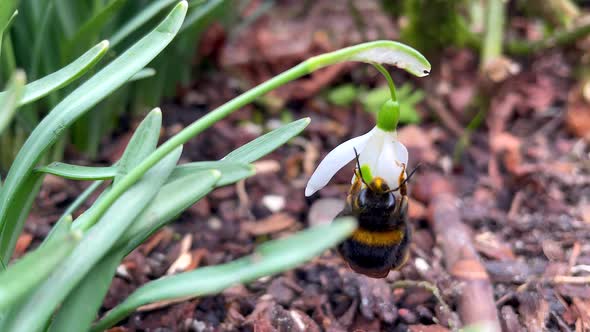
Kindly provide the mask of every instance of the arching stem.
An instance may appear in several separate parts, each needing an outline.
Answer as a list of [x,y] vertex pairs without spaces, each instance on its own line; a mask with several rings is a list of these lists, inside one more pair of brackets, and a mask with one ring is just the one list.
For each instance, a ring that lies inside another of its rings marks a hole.
[[380,64],[379,63],[371,62],[371,63],[386,79],[387,80],[391,95],[392,100],[398,102],[397,97],[395,85],[387,69]]

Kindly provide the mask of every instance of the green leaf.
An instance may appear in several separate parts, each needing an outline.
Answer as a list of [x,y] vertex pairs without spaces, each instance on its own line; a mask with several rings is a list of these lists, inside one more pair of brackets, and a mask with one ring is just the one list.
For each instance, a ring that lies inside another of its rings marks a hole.
[[[18,205],[21,209],[11,209],[9,215],[10,220],[16,224],[23,225],[28,216],[28,212],[30,209],[40,188],[44,178],[43,174],[35,173],[25,179],[22,185],[23,190],[19,190],[13,195],[14,205]],[[13,254],[11,254],[1,259],[5,262],[8,262]],[[1,189],[6,189],[6,184],[3,188]],[[18,238],[17,234],[16,238]]]
[[94,167],[74,165],[59,162],[55,162],[49,165],[35,169],[36,172],[45,173],[56,175],[64,178],[76,180],[97,180],[114,178],[117,174],[117,166],[101,167]]
[[179,32],[179,34],[191,28],[209,16],[210,13],[214,11],[225,3],[225,0],[210,0],[205,3],[201,5],[195,11],[191,10],[188,15]]
[[292,138],[299,134],[310,122],[310,118],[303,118],[274,130],[233,151],[223,158],[222,160],[249,163],[273,151],[277,148],[285,143]]
[[179,178],[176,182],[168,183],[161,188],[157,195],[150,203],[148,207],[125,232],[117,242],[115,249],[110,252],[97,264],[93,268],[71,293],[63,304],[53,321],[50,330],[55,332],[77,330],[86,330],[93,321],[111,282],[117,267],[121,260],[154,232],[176,216],[182,211],[212,190],[220,176],[218,172],[211,170],[207,172],[203,171]]
[[[172,171],[182,152],[181,146],[172,153],[168,155],[146,173],[142,179],[122,195],[106,212],[99,221],[84,237],[80,244],[75,249],[44,282],[31,294],[18,312],[13,316],[8,318],[6,331],[19,332],[39,331],[47,322],[54,311],[87,274],[108,252],[120,237],[155,196],[161,186]],[[84,218],[84,213],[80,218]]]
[[72,38],[66,45],[64,51],[65,59],[69,59],[82,48],[96,41],[99,37],[106,24],[116,17],[116,15],[120,8],[124,5],[127,0],[112,0],[94,15],[86,21],[78,30]]
[[248,164],[228,161],[212,161],[210,162],[195,162],[177,166],[171,175],[167,182],[173,181],[181,177],[198,172],[208,170],[216,170],[221,172],[221,178],[217,183],[218,187],[233,183],[250,176],[254,174],[254,170],[252,166]]
[[[5,18],[4,16],[4,12],[2,11],[8,11],[10,6],[11,6],[11,0],[6,0],[2,3],[0,3],[0,52],[1,50],[2,42],[4,31],[8,30],[8,29],[10,25],[14,19],[18,14],[18,10],[14,10],[14,11],[7,21],[3,23]],[[2,7],[5,6],[7,7]]]
[[62,237],[71,232],[72,216],[68,214],[69,215],[62,216],[55,224],[51,229],[49,233],[45,238],[40,246],[41,247],[45,246],[52,241],[57,238]]
[[92,324],[107,292],[118,267],[124,256],[120,250],[112,253],[108,253],[103,259],[93,266],[82,281],[73,289],[60,308],[57,314],[52,321],[47,332],[78,331],[86,331]]
[[122,248],[122,251],[126,254],[134,249],[152,234],[207,194],[214,188],[221,175],[217,170],[208,170],[206,171],[200,171],[179,177],[165,184],[149,206],[137,219],[121,238],[117,246]]
[[316,226],[283,239],[271,241],[262,245],[251,255],[226,264],[201,268],[196,270],[162,278],[145,284],[134,292],[122,303],[108,312],[91,330],[95,332],[102,331],[112,326],[141,306],[158,301],[172,300],[216,294],[226,288],[239,283],[247,283],[262,277],[278,273],[292,268],[320,254],[327,249],[337,244],[351,234],[357,225],[351,218],[345,218],[326,225]]
[[156,74],[156,70],[152,68],[145,68],[143,69],[134,75],[129,79],[130,82],[133,81],[141,80],[147,78],[152,77]]
[[18,154],[6,178],[5,183],[0,194],[0,258],[5,261],[11,256],[14,246],[22,228],[22,221],[16,222],[15,213],[28,212],[15,197],[21,191],[30,193],[32,188],[28,188],[23,185],[32,172],[34,167],[44,153],[60,136],[64,130],[93,106],[114,91],[140,70],[165,48],[174,37],[181,25],[186,13],[187,6],[186,2],[182,0],[158,26],[120,56],[75,90],[58,104],[41,122],[30,135]]
[[16,14],[14,14],[17,8],[18,2],[17,0],[3,0],[1,1],[0,2],[0,33],[1,35],[4,30],[9,24],[9,23],[14,16]]
[[11,123],[18,106],[23,94],[26,79],[25,75],[23,71],[18,70],[13,74],[8,90],[4,93],[0,95],[0,135],[6,127]]
[[0,274],[0,310],[4,310],[10,307],[46,279],[49,274],[68,256],[78,243],[81,238],[81,232],[73,232],[56,236],[53,241],[48,242],[45,246],[39,248],[29,253],[12,265],[6,270]]
[[60,220],[67,216],[71,216],[92,194],[95,191],[103,184],[104,180],[99,180],[94,182],[80,194],[78,196],[68,207],[63,213]]
[[129,142],[127,147],[117,165],[118,173],[115,179],[114,184],[115,184],[150,154],[154,151],[157,145],[162,123],[162,114],[160,108],[154,108],[144,119],[135,131]]
[[[70,64],[55,72],[40,79],[27,84],[25,87],[24,95],[18,105],[23,105],[31,103],[69,84],[79,78],[95,65],[102,57],[108,49],[109,45],[108,41],[103,41],[96,45]],[[7,93],[8,92],[1,92],[0,97]]]
[[154,1],[151,1],[149,5],[144,8],[137,14],[133,16],[131,20],[127,21],[115,34],[113,34],[110,40],[113,47],[118,44],[128,36],[144,24],[153,18],[162,11],[162,10],[176,2],[178,0],[158,0]]
[[[55,316],[51,326],[51,331],[62,331],[85,330],[90,326],[105,296],[118,264],[127,253],[121,250],[112,250],[99,261],[85,276],[68,296]],[[161,111],[156,108],[150,112],[138,126],[128,144],[121,159],[113,169],[116,171],[112,176],[122,177],[155,149],[160,132],[162,120]],[[84,229],[91,227],[84,223],[84,218],[80,218],[74,227]],[[127,234],[127,229],[123,234]]]

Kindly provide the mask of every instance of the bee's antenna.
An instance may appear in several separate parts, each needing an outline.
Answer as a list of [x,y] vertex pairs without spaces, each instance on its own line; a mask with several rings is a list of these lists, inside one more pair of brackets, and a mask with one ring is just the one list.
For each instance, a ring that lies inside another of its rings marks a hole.
[[414,174],[422,164],[420,163],[418,163],[415,167],[410,173],[407,178],[405,178],[402,182],[397,188],[393,189],[387,191],[387,193],[392,192],[394,192],[398,190],[405,184],[409,181],[409,180]]
[[355,147],[353,147],[354,153],[355,151],[355,156],[357,167],[359,174],[361,182],[365,184],[368,188],[369,185],[365,182],[364,176],[363,178],[360,162],[359,157],[359,155]]

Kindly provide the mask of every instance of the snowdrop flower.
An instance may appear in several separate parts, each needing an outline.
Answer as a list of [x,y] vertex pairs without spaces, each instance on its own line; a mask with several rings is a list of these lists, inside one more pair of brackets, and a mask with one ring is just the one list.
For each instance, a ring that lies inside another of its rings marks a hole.
[[325,186],[335,174],[339,170],[355,158],[355,148],[359,155],[359,160],[363,173],[367,171],[371,174],[363,174],[363,177],[381,177],[391,189],[399,186],[399,178],[408,162],[408,152],[405,146],[397,140],[397,134],[395,130],[399,117],[399,104],[391,100],[385,103],[378,115],[377,126],[364,135],[353,138],[339,145],[324,158],[310,178],[305,191],[305,196],[310,196]]

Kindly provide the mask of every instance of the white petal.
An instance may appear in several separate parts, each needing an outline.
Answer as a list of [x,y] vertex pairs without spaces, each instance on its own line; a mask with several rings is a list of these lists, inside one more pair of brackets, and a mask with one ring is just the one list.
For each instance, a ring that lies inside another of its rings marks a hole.
[[381,177],[385,180],[389,187],[393,189],[397,187],[399,182],[399,176],[403,169],[400,162],[397,159],[394,148],[395,143],[388,140],[383,143],[383,149],[380,154],[378,162],[376,166],[376,172],[374,175]]
[[305,190],[305,195],[310,196],[318,190],[324,187],[339,169],[340,169],[353,159],[355,158],[354,147],[360,153],[365,147],[377,128],[374,128],[366,134],[349,140],[339,145],[326,156],[321,162],[309,180]]
[[406,147],[400,142],[396,140],[394,143],[394,147],[396,156],[398,161],[407,165],[408,165],[408,151]]
[[365,147],[362,151],[359,151],[359,161],[362,167],[364,164],[369,166],[374,177],[378,160],[380,154],[382,149],[384,140],[378,129],[375,133],[368,141]]

